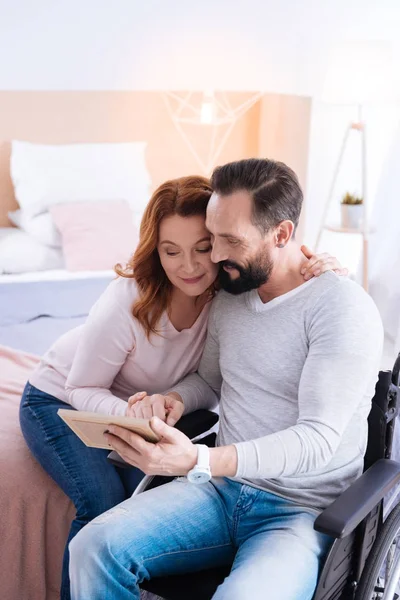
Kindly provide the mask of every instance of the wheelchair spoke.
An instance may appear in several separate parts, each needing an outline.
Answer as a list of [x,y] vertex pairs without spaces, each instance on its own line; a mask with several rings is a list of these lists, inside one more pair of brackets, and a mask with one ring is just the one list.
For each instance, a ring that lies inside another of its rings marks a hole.
[[388,556],[387,561],[385,572],[385,581],[387,581],[389,577],[392,566],[396,548],[397,546],[395,539],[388,552]]
[[398,585],[400,574],[400,553],[398,552],[396,557],[393,563],[393,568],[388,579],[385,582],[385,592],[382,600],[394,600],[395,596],[396,589]]
[[398,594],[396,593],[400,577],[400,561],[399,540],[399,536],[396,536],[393,541],[388,550],[382,565],[381,573],[374,588],[374,593],[371,600],[395,600],[399,598]]

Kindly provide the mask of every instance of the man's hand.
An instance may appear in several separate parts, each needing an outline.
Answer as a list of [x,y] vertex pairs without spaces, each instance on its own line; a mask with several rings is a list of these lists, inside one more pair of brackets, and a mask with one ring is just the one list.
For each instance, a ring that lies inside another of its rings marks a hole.
[[184,404],[179,398],[178,394],[173,393],[166,395],[156,394],[148,396],[146,392],[138,392],[129,398],[126,412],[126,416],[150,419],[155,416],[164,421],[170,426],[174,426],[181,417],[184,410]]
[[197,449],[187,436],[165,423],[157,417],[153,417],[150,422],[151,427],[160,440],[157,444],[146,442],[141,436],[121,427],[115,425],[109,426],[109,433],[104,434],[109,444],[125,461],[141,470],[148,475],[180,476],[187,475],[188,471],[193,468],[197,461]]
[[302,244],[301,250],[308,260],[302,267],[301,272],[305,280],[310,279],[315,276],[316,277],[328,270],[332,270],[339,275],[348,276],[348,269],[342,267],[337,258],[332,256],[327,253],[315,254],[306,246]]

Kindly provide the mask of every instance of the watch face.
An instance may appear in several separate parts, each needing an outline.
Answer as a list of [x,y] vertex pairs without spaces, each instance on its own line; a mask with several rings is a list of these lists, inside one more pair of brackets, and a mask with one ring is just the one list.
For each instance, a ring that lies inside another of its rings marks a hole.
[[188,478],[191,483],[204,483],[210,480],[211,478],[210,474],[207,472],[198,471],[196,472],[192,472],[188,474]]

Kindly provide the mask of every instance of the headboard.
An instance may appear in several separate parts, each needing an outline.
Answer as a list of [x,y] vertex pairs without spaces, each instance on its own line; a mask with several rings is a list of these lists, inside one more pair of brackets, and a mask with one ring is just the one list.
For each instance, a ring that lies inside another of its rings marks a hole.
[[[154,188],[167,179],[188,174],[201,173],[200,168],[171,120],[161,94],[157,92],[99,91],[0,91],[0,226],[10,226],[6,212],[18,208],[10,176],[10,140],[14,139],[53,144],[63,143],[147,141],[147,163]],[[310,99],[299,97],[267,94],[237,121],[218,159],[218,164],[250,156],[270,156],[286,162],[296,171],[304,188],[307,165],[307,154],[310,120]],[[191,140],[201,152],[207,153],[209,141],[209,129],[199,127],[191,131]],[[239,93],[231,92],[236,100]]]

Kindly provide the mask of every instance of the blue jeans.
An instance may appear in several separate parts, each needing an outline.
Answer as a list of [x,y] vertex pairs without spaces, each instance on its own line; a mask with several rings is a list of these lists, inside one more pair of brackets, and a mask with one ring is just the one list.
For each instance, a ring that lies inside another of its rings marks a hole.
[[311,600],[315,589],[320,567],[332,542],[331,538],[315,531],[312,526],[318,513],[270,493],[224,478],[216,478],[203,485],[190,484],[184,477],[133,497],[94,520],[78,534],[70,544],[70,572],[72,600],[139,600],[139,585],[143,580],[159,576],[197,571],[233,563],[232,571],[215,593],[214,600]]
[[108,451],[86,447],[57,414],[59,408],[74,410],[71,406],[27,383],[23,393],[20,409],[20,422],[22,431],[27,444],[35,458],[72,501],[76,508],[76,516],[72,523],[63,560],[61,591],[61,600],[70,600],[69,569],[69,557],[68,544],[81,529],[94,518],[130,497],[144,475],[138,469],[117,469],[107,459]]

